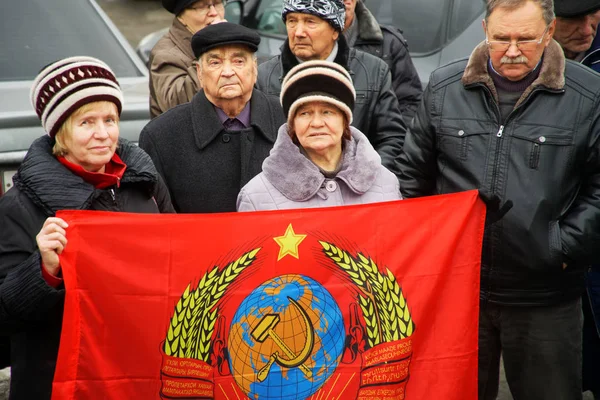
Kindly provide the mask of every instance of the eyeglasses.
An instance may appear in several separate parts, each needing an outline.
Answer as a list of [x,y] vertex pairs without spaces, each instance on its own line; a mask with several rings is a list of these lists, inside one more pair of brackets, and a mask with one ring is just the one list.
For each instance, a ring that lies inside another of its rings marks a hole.
[[[550,26],[551,25],[547,25],[540,39],[527,40],[517,41],[514,43],[520,51],[529,51],[536,50],[537,46],[541,44]],[[512,41],[489,41],[486,33],[486,39],[485,41],[491,51],[496,52],[506,52],[510,47],[513,43]]]
[[214,6],[217,9],[224,8],[226,4],[226,0],[213,0],[213,2],[211,3],[206,3],[200,2],[193,6],[188,8],[190,9],[198,12],[204,14],[209,12],[210,8]]

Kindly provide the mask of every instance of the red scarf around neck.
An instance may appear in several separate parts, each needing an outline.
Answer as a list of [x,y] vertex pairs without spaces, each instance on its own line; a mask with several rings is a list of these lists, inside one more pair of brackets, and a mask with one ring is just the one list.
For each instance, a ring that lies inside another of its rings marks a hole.
[[127,167],[125,163],[121,160],[119,156],[115,153],[109,162],[105,165],[105,171],[101,173],[97,172],[91,172],[86,170],[80,165],[72,163],[61,156],[57,157],[60,163],[62,164],[75,174],[79,176],[87,182],[91,184],[98,189],[104,189],[114,185],[119,187],[121,179]]

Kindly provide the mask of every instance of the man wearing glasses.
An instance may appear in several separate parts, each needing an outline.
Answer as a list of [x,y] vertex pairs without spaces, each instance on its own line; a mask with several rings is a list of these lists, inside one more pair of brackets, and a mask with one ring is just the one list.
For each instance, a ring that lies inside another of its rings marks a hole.
[[599,257],[600,206],[600,80],[593,71],[565,59],[562,49],[552,38],[556,25],[552,0],[488,0],[483,28],[487,39],[476,47],[469,58],[446,65],[433,73],[404,145],[400,160],[402,193],[406,198],[478,189],[512,202],[513,206],[503,218],[486,226],[482,248],[479,332],[479,400],[496,399],[498,391],[500,356],[503,356],[508,385],[515,399],[581,399],[581,353],[582,331],[581,297],[585,267]]
[[151,51],[149,60],[150,68],[150,108],[152,119],[174,106],[191,101],[192,97],[197,93],[199,86],[191,43],[192,35],[209,25],[223,21],[226,0],[161,0],[165,9],[175,15],[173,22],[168,32],[159,40]]

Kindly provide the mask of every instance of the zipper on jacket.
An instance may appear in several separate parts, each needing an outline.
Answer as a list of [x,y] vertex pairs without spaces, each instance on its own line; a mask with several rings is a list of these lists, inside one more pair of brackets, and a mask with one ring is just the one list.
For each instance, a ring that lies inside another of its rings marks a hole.
[[[500,109],[489,88],[484,83],[480,83],[477,85],[483,87],[495,108],[497,120],[499,124],[499,128],[496,134],[497,140],[495,141],[494,152],[494,157],[492,174],[492,178],[490,184],[490,190],[491,194],[496,193],[495,189],[499,166],[500,161],[500,157],[498,153],[498,148],[500,147],[503,134],[505,128],[508,124],[511,118],[516,112],[518,110],[530,101],[534,93],[544,90],[554,93],[561,93],[565,90],[552,90],[548,89],[534,88],[524,100],[515,108],[511,111],[504,122],[502,124]],[[490,255],[491,264],[489,271],[490,278],[495,271],[493,249]],[[489,299],[489,294],[491,290],[491,283],[485,288],[480,288],[481,292],[486,294],[485,298]],[[498,233],[496,229],[490,229],[490,240],[495,241],[496,237]]]
[[496,135],[498,138],[502,137],[504,128],[504,125],[500,125],[500,127]]
[[115,204],[117,203],[116,200],[116,196],[115,192],[113,188],[112,187],[109,191],[110,194],[112,199]]

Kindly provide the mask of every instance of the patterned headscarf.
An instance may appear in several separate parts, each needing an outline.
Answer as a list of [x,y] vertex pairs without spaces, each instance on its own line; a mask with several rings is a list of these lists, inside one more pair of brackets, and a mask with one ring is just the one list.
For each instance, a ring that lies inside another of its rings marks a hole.
[[343,0],[284,0],[283,3],[282,18],[285,24],[287,14],[292,12],[312,14],[326,21],[332,25],[335,30],[342,32],[345,24],[345,8]]

